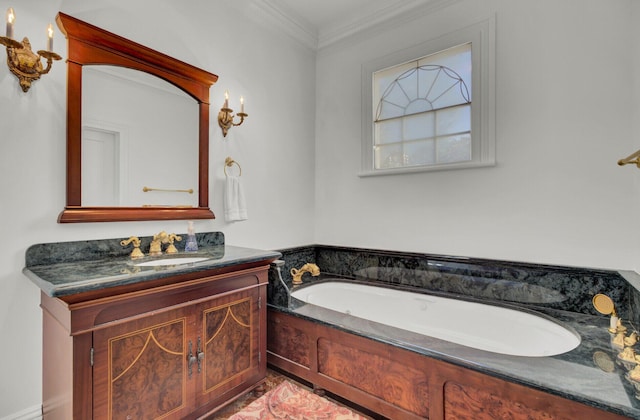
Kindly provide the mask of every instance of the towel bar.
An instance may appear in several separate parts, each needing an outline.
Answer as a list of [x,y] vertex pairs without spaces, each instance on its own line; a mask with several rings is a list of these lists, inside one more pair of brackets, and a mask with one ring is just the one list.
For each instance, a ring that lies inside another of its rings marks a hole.
[[193,194],[194,190],[192,189],[166,189],[152,188],[144,186],[143,188],[143,192],[157,191],[170,192],[183,192],[191,194]]

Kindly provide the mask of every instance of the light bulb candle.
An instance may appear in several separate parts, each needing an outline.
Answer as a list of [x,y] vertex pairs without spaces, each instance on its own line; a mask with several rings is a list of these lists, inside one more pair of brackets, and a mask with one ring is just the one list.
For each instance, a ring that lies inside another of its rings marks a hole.
[[240,113],[244,113],[244,99],[242,95],[240,98],[241,108]]
[[47,30],[47,51],[53,51],[53,29],[52,24],[49,24]]
[[228,109],[229,107],[228,102],[229,96],[228,91],[225,91],[225,99],[223,108],[227,108]]
[[14,34],[14,30],[15,14],[13,9],[9,8],[7,11],[6,16],[6,37],[12,39],[13,39]]

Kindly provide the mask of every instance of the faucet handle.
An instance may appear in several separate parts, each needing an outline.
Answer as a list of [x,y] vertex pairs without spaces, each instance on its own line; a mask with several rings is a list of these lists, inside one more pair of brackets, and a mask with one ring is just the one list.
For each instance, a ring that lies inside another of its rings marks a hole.
[[168,241],[170,245],[169,245],[165,251],[168,254],[173,254],[178,252],[178,251],[174,245],[174,241],[181,241],[182,237],[175,234],[176,233],[172,233],[168,235]]
[[130,238],[126,240],[122,240],[120,243],[123,247],[128,245],[132,243],[134,248],[133,249],[130,255],[131,260],[132,259],[138,259],[144,257],[144,255],[141,251],[139,247],[140,247],[140,240],[138,237],[132,236]]

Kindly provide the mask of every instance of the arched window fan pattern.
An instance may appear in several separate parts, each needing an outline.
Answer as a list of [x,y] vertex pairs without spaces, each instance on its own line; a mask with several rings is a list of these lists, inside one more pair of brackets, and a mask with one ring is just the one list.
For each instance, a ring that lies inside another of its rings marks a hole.
[[375,115],[375,139],[374,148],[376,169],[435,165],[469,161],[472,157],[471,126],[471,44],[469,43],[409,63],[384,70],[373,78],[378,84],[380,93]]

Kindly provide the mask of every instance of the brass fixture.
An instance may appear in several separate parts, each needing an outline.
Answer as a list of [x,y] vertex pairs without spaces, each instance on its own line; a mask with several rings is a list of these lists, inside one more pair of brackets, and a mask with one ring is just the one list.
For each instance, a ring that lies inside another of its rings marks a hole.
[[162,255],[162,243],[168,243],[169,235],[164,231],[162,231],[157,234],[153,236],[153,239],[150,245],[149,256],[157,256]]
[[614,333],[624,331],[620,329],[622,328],[626,329],[622,324],[616,313],[614,304],[611,298],[603,294],[597,294],[593,297],[592,301],[594,308],[599,312],[604,315],[611,315],[610,321],[609,332]]
[[623,341],[625,347],[630,347],[634,346],[637,342],[637,334],[634,330],[630,335],[624,338]]
[[[640,364],[637,364],[629,373],[628,375],[631,380],[633,381],[640,382]],[[636,389],[638,390],[637,386]]]
[[175,234],[176,233],[172,233],[168,235],[168,241],[169,245],[166,250],[165,252],[168,254],[174,254],[178,252],[178,251],[174,245],[174,241],[181,241],[182,237]]
[[293,284],[296,285],[302,284],[302,274],[309,272],[312,276],[316,276],[320,275],[320,269],[316,264],[312,263],[307,263],[299,269],[292,268],[290,272],[293,277]]
[[[40,50],[34,53],[31,48],[31,44],[28,38],[24,37],[22,42],[13,39],[13,26],[15,19],[15,14],[12,8],[9,8],[7,12],[7,27],[6,36],[0,36],[0,43],[6,47],[7,55],[7,62],[9,69],[18,79],[23,92],[27,92],[31,86],[32,82],[39,79],[43,74],[47,74],[51,70],[53,60],[60,60],[62,57],[52,51],[53,35],[53,29],[51,24],[47,29],[48,33],[47,50]],[[44,58],[48,63],[44,69],[41,60]]]
[[230,157],[228,157],[225,159],[225,163],[224,172],[225,176],[228,176],[226,167],[227,168],[233,166],[235,164],[239,169],[239,176],[243,175],[242,174],[242,169],[238,162],[237,162]]
[[168,254],[174,254],[178,252],[174,244],[174,241],[180,241],[183,239],[174,233],[168,234],[164,231],[162,231],[157,234],[153,236],[153,240],[151,241],[149,253],[150,256],[158,256],[162,255],[162,244],[169,244],[165,252]]
[[144,257],[144,255],[140,249],[140,241],[138,237],[132,236],[127,240],[122,240],[120,243],[123,247],[128,245],[132,243],[134,248],[130,255],[131,260],[132,259],[138,259]]
[[229,97],[228,92],[225,92],[225,101],[223,106],[219,112],[218,117],[219,126],[220,126],[223,132],[223,136],[226,137],[229,129],[233,126],[240,126],[248,115],[244,111],[244,101],[243,97],[240,98],[241,106],[241,111],[236,114],[240,119],[240,121],[236,123],[234,121],[233,109],[229,108],[228,99]]
[[191,194],[193,194],[194,190],[192,189],[165,189],[153,188],[145,186],[142,188],[143,192],[159,191],[166,192],[183,192]]
[[624,347],[624,340],[625,336],[624,332],[619,332],[612,338],[611,343],[611,345],[616,348],[619,349],[623,349]]
[[640,150],[639,150],[622,159],[618,160],[618,165],[622,166],[628,164],[635,164],[639,169],[640,167]]

